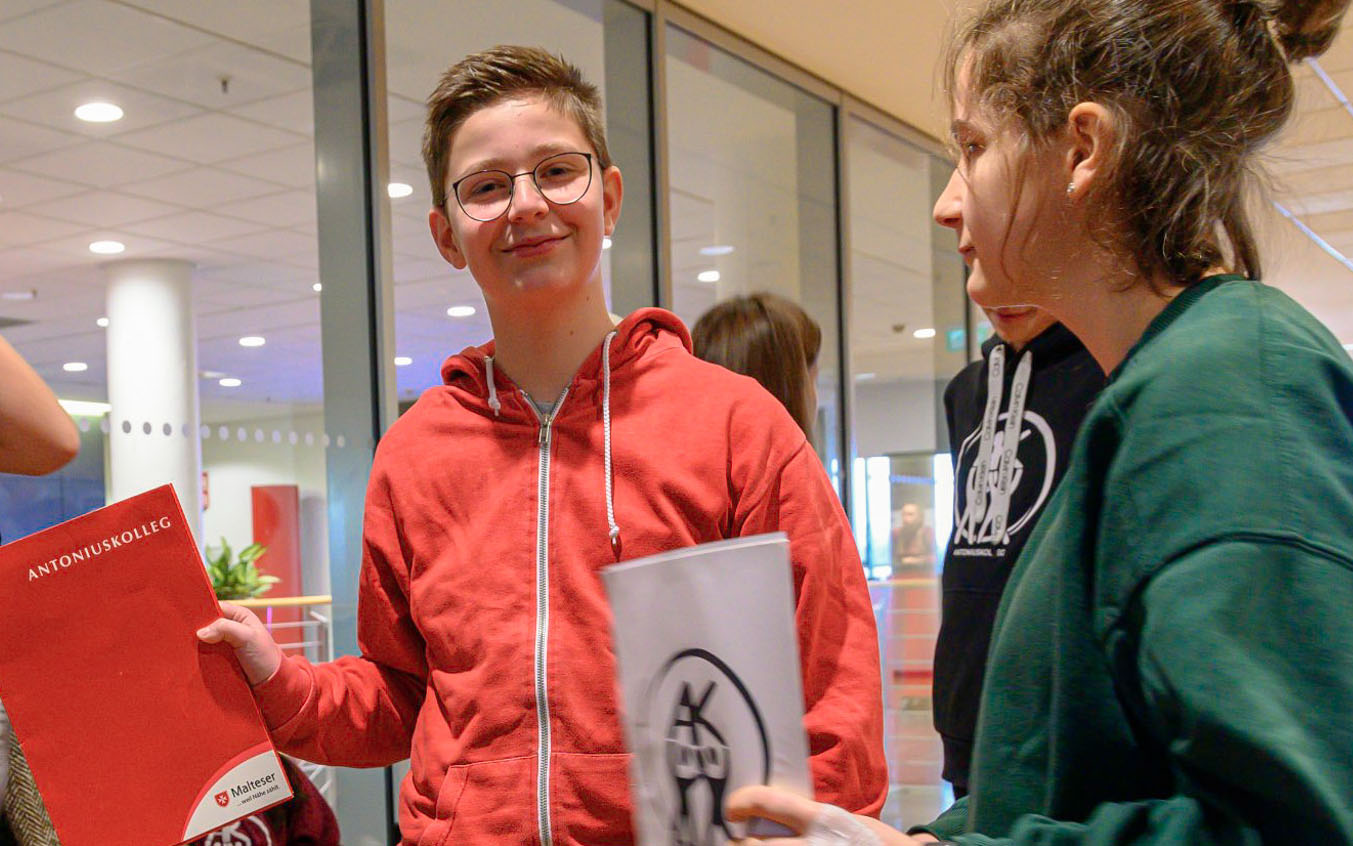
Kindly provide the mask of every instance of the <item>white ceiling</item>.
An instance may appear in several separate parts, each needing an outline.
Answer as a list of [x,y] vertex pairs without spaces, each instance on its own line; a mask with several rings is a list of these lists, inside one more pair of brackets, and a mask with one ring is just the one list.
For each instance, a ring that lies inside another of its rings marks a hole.
[[[28,321],[4,333],[63,396],[97,399],[104,395],[105,339],[94,321],[103,314],[104,284],[99,258],[86,249],[91,241],[113,237],[127,244],[126,257],[174,257],[193,261],[200,369],[240,377],[245,385],[231,390],[203,381],[204,407],[232,399],[310,404],[321,399],[314,176],[308,1],[304,0],[234,0],[230,4],[154,0],[5,0],[0,6],[0,292],[37,291],[32,301],[0,300],[0,317]],[[417,155],[422,98],[448,60],[496,40],[537,41],[561,48],[600,78],[600,27],[590,1],[530,0],[534,15],[489,15],[471,27],[446,29],[445,2],[403,0],[387,5],[390,72],[391,178],[414,186],[413,196],[392,202],[397,352],[416,361],[399,372],[402,395],[435,382],[442,357],[490,334],[478,292],[469,276],[452,272],[437,256],[426,233],[427,190]],[[1302,69],[1302,114],[1280,149],[1278,198],[1338,249],[1353,251],[1353,118],[1309,71]],[[1353,291],[1348,268],[1330,258],[1284,220],[1269,235],[1278,257],[1272,277],[1318,313],[1346,341],[1353,341]],[[81,123],[71,112],[89,98],[111,99],[125,108],[124,120],[104,125]],[[674,209],[674,242],[696,244],[677,224],[684,218],[695,231],[710,226],[697,190]],[[1353,91],[1353,39],[1344,39],[1321,64],[1344,89]],[[884,336],[897,321],[883,306],[889,296],[857,287],[877,325],[866,336]],[[481,312],[466,322],[447,319],[444,309],[453,304],[475,304]],[[236,342],[244,334],[264,334],[268,345],[246,350]],[[86,373],[66,374],[60,365],[76,359],[90,364]],[[871,348],[872,357],[886,363],[889,350]],[[887,263],[891,251],[869,252]]]

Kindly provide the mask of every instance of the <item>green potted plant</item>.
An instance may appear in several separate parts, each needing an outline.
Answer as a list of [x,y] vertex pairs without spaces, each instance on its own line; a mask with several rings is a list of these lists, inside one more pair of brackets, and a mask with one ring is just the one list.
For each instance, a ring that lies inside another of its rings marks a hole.
[[254,562],[266,552],[266,547],[257,543],[244,547],[232,560],[232,549],[223,536],[220,547],[215,549],[209,544],[206,548],[206,569],[217,598],[222,600],[245,599],[258,597],[270,590],[280,578],[262,573]]

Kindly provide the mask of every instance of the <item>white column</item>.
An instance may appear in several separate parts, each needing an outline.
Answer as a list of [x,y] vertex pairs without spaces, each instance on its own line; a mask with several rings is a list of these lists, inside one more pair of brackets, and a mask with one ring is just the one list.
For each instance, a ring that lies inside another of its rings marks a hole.
[[172,482],[194,535],[201,542],[201,457],[199,435],[199,399],[195,327],[191,304],[191,262],[174,259],[124,260],[103,265],[107,282],[107,360],[108,364],[110,492],[114,501]]

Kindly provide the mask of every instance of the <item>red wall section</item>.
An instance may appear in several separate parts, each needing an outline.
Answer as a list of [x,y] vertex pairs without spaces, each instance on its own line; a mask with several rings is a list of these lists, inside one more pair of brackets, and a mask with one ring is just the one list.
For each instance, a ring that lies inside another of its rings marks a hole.
[[[302,595],[300,540],[299,490],[297,485],[264,485],[251,487],[253,534],[253,541],[267,547],[267,551],[255,562],[262,573],[275,576],[281,580],[263,597],[263,599]],[[301,619],[303,613],[294,607],[259,611],[265,622],[270,624],[293,623]],[[303,641],[301,630],[286,626],[272,630],[275,640],[281,645]]]

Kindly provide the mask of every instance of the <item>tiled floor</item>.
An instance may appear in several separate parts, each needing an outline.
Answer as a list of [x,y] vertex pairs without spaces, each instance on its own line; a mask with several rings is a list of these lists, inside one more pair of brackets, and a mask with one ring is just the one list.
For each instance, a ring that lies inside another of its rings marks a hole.
[[933,577],[900,579],[869,584],[879,630],[885,701],[885,744],[891,787],[881,819],[899,829],[931,820],[953,802],[952,790],[940,777],[942,748],[934,728],[931,707],[931,683],[935,636],[938,628],[938,587]]

